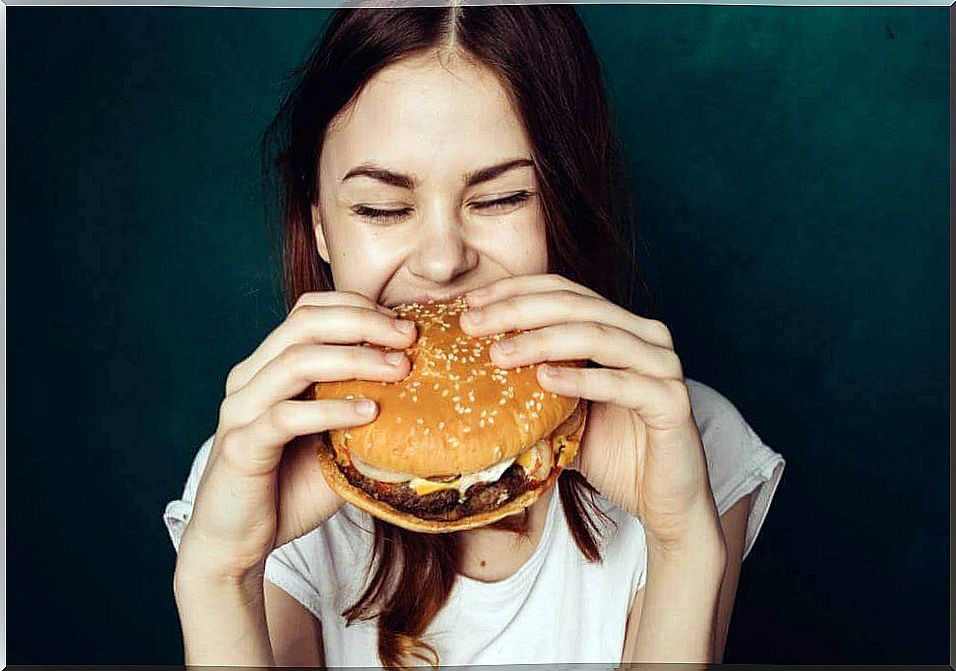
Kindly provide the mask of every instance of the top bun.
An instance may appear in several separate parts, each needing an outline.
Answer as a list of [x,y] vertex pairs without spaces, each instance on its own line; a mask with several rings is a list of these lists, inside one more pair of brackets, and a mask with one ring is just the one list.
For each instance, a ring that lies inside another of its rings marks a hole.
[[[544,390],[538,383],[534,365],[502,370],[491,361],[488,350],[492,342],[519,331],[480,337],[469,336],[460,328],[460,314],[469,308],[463,296],[449,302],[404,304],[394,307],[401,317],[415,322],[419,333],[415,344],[404,350],[412,365],[409,375],[398,383],[358,380],[316,383],[314,390],[315,399],[371,398],[377,402],[380,412],[373,422],[353,428],[329,430],[330,444],[340,453],[344,449],[375,467],[425,478],[475,472],[517,455],[553,432],[572,412],[579,401]],[[560,364],[584,366],[583,360]]]

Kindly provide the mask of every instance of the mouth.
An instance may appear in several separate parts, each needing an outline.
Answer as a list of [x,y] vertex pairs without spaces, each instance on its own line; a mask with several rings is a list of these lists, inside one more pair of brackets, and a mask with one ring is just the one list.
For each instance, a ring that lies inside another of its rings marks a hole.
[[393,308],[397,305],[404,303],[417,303],[422,304],[451,301],[460,297],[471,291],[477,287],[473,287],[455,292],[443,293],[421,294],[394,301],[390,301],[385,304],[386,307]]

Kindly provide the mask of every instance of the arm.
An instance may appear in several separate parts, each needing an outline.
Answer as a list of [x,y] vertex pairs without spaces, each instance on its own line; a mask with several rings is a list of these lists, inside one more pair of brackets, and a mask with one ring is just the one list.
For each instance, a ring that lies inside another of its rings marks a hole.
[[258,579],[211,578],[178,570],[174,579],[174,590],[182,627],[186,667],[211,665],[274,666],[275,661],[267,627],[261,572]]
[[[725,539],[726,551],[725,562],[719,588],[719,598],[714,598],[713,581],[699,580],[701,569],[687,568],[683,571],[684,576],[689,572],[696,577],[694,581],[687,581],[682,578],[672,580],[677,588],[674,595],[685,591],[680,584],[686,581],[690,586],[683,598],[689,598],[686,627],[682,625],[682,617],[679,612],[667,611],[662,615],[648,615],[652,617],[668,619],[663,624],[668,630],[653,635],[675,638],[675,651],[687,650],[689,641],[685,635],[692,633],[693,621],[697,621],[697,630],[701,633],[712,627],[713,642],[713,652],[711,662],[719,663],[722,659],[741,566],[747,521],[752,495],[747,494],[721,516],[721,525]],[[663,658],[655,652],[651,654],[649,648],[638,648],[638,635],[644,615],[647,588],[662,581],[652,581],[653,570],[658,570],[669,574],[674,572],[666,564],[659,570],[660,561],[654,562],[649,554],[647,585],[636,594],[632,604],[628,621],[622,658],[623,662],[654,661],[692,661],[678,651],[676,657]],[[712,615],[710,608],[699,609],[701,603],[714,606],[716,613]],[[698,613],[706,613],[705,617],[694,617]],[[652,640],[647,645],[657,645]]]
[[[190,580],[180,572],[175,583],[176,600],[182,617],[186,666],[241,664],[245,666],[298,666],[321,667],[324,663],[320,622],[300,604],[279,588],[264,580],[243,582],[229,581]],[[223,650],[229,650],[230,658],[223,658]]]
[[264,591],[269,633],[275,658],[276,665],[282,667],[288,666],[325,667],[321,622],[283,590],[266,581]]

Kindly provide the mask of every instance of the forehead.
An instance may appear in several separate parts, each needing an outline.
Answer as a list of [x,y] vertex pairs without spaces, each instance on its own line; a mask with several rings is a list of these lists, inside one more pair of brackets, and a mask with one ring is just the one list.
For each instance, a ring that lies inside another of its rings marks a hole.
[[530,147],[523,126],[502,85],[490,69],[459,58],[439,61],[435,54],[402,60],[380,71],[368,83],[350,107],[343,111],[330,126],[323,149],[322,168],[340,177],[356,163],[371,160],[420,175],[426,180],[434,176],[452,176],[506,159],[530,154]]

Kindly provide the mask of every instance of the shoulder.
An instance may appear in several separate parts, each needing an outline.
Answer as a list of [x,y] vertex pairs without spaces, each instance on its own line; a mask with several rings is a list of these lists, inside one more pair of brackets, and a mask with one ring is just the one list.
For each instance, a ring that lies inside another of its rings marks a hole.
[[708,385],[696,380],[685,378],[685,383],[688,389],[695,420],[701,430],[709,429],[719,424],[739,424],[743,422],[742,416],[735,405],[726,397],[715,389]]
[[708,461],[724,462],[744,458],[748,453],[752,453],[762,442],[747,422],[736,406],[725,396],[713,388],[701,382],[690,379],[685,379],[689,394],[694,418],[698,428]]
[[782,456],[766,445],[735,405],[721,393],[704,383],[690,379],[685,379],[690,395],[692,409],[700,434],[707,462],[712,489],[721,515],[741,497],[766,483],[771,482],[770,492],[775,489],[785,462]]

